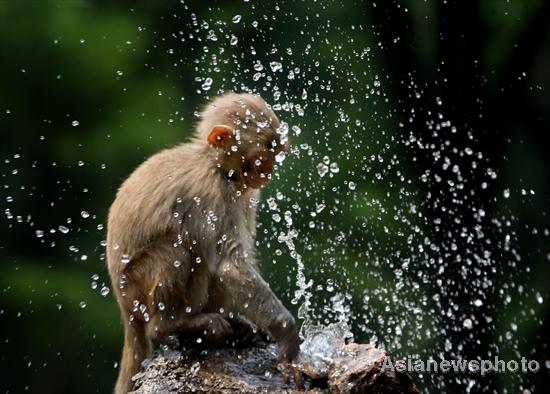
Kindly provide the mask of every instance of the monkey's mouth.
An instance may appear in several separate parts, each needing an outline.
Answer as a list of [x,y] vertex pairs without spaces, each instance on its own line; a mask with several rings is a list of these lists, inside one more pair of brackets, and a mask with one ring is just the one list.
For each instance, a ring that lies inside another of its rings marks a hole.
[[271,182],[272,178],[271,171],[262,170],[255,168],[251,168],[249,171],[245,172],[245,182],[249,187],[256,188],[262,188]]
[[250,187],[257,188],[262,188],[269,184],[271,182],[272,178],[270,173],[256,171],[252,171],[247,178],[247,183]]
[[272,179],[271,178],[270,176],[263,176],[265,177],[260,177],[258,182],[260,186],[260,187],[264,187],[270,183]]
[[246,185],[253,188],[262,188],[271,182],[274,168],[268,161],[265,161],[256,165],[252,163],[246,163],[243,167],[243,173]]

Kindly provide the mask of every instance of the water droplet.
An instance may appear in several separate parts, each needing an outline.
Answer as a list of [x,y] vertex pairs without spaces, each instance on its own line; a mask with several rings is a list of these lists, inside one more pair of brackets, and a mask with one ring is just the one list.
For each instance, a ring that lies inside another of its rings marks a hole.
[[100,291],[100,294],[104,297],[106,297],[110,292],[110,291],[109,287],[105,286],[103,286]]
[[211,86],[213,82],[213,79],[209,77],[207,77],[201,87],[203,91],[204,90],[206,91],[210,90]]
[[235,23],[239,23],[241,20],[242,16],[238,14],[234,16],[233,15],[232,22]]
[[62,225],[58,227],[59,231],[64,234],[67,234],[69,232],[69,228],[68,228],[65,226]]
[[217,41],[218,39],[214,31],[212,30],[211,30],[208,32],[207,39],[213,41]]
[[357,185],[356,184],[355,182],[351,181],[349,181],[348,186],[350,190],[355,190]]
[[282,71],[283,66],[280,62],[272,61],[274,62],[270,62],[270,67],[273,72]]
[[230,41],[230,45],[233,46],[237,45],[238,41],[238,39],[235,35],[231,35]]
[[85,301],[81,301],[79,304],[80,308],[86,308],[87,304]]
[[85,211],[82,211],[81,213],[81,217],[86,219],[87,218],[90,216],[89,212]]
[[40,230],[36,230],[35,233],[37,238],[42,238],[44,234],[44,231]]
[[318,174],[322,177],[323,177],[328,173],[329,169],[329,168],[326,164],[322,163],[318,163],[316,167]]
[[263,65],[259,62],[258,62],[254,64],[254,70],[259,72],[263,70]]
[[286,153],[281,151],[275,157],[276,162],[280,164],[284,161],[286,157]]
[[120,262],[124,264],[128,264],[131,260],[130,256],[127,254],[123,254],[121,257]]
[[80,124],[78,120],[73,120],[71,123],[72,126],[75,127],[79,126],[79,124]]
[[467,318],[463,321],[463,326],[468,329],[471,329],[473,327],[473,323],[471,319]]

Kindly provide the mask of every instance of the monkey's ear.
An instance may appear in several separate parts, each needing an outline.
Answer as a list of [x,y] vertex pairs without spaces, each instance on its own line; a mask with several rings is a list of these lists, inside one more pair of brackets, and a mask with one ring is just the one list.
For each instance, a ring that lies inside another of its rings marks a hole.
[[223,125],[215,125],[208,136],[208,142],[213,146],[219,148],[223,147],[228,141],[232,136],[232,130],[230,127]]

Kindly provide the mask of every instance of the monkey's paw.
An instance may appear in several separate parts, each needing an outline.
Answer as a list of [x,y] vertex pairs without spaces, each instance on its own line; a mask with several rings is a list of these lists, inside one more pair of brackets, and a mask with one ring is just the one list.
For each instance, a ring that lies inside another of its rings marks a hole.
[[227,320],[223,316],[218,313],[202,313],[204,314],[194,316],[188,321],[185,328],[182,333],[184,337],[184,342],[188,342],[190,334],[195,339],[196,343],[199,347],[206,346],[220,346],[225,340],[225,339],[233,334],[233,329]]
[[227,337],[233,334],[233,330],[230,323],[221,315],[216,313],[210,313],[194,316],[192,324],[196,331],[196,332],[204,336],[204,341],[210,345],[218,345],[224,342]]
[[227,345],[231,347],[242,348],[257,346],[259,344],[270,342],[267,335],[256,325],[241,315],[236,315],[228,320],[233,328],[233,335],[227,339]]

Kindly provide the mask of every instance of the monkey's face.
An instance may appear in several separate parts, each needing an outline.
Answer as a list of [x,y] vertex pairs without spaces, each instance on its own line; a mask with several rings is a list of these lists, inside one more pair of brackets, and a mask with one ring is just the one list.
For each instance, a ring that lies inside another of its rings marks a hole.
[[245,107],[239,108],[243,111],[237,111],[230,116],[226,125],[214,125],[208,137],[209,144],[217,149],[217,159],[218,165],[231,181],[236,182],[242,190],[249,188],[259,189],[271,182],[276,164],[282,162],[288,147],[288,126],[285,122],[280,123],[276,116],[272,112],[267,116],[261,112],[251,112]]
[[217,148],[218,165],[230,180],[238,182],[242,188],[261,188],[268,184],[272,179],[276,163],[283,161],[285,153],[288,149],[286,136],[281,134],[279,130],[271,127],[253,127],[241,128],[234,130],[227,126],[220,125],[214,127],[209,137],[210,144]]
[[243,159],[242,171],[244,182],[248,187],[259,188],[266,186],[272,179],[275,163],[275,157],[274,153],[267,150],[261,150],[250,156]]
[[241,137],[241,143],[238,148],[241,154],[242,164],[242,178],[247,187],[256,188],[261,188],[267,185],[272,179],[275,167],[278,162],[282,162],[283,157],[287,149],[286,143],[283,143],[281,137],[275,130],[269,129],[265,129],[261,132],[250,135],[243,133],[244,141]]

